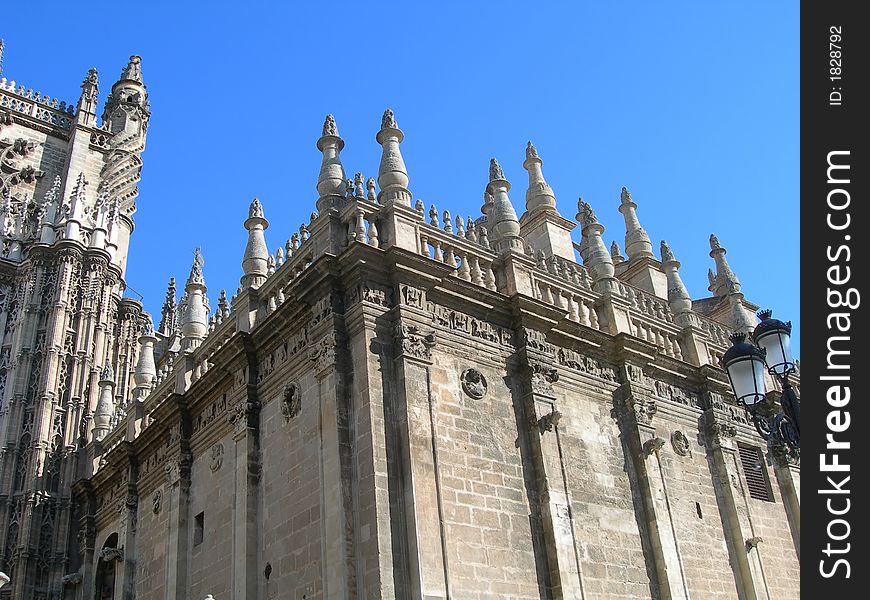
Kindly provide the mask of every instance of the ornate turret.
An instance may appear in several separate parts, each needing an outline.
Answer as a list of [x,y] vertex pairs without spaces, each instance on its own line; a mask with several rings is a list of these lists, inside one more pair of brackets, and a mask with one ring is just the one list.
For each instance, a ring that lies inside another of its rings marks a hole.
[[621,191],[621,202],[619,211],[623,214],[626,228],[625,245],[625,249],[629,260],[643,257],[654,258],[652,246],[651,242],[647,234],[640,224],[637,217],[636,211],[637,205],[633,200],[627,188],[623,187]]
[[208,333],[208,320],[210,311],[205,294],[207,290],[202,269],[204,262],[199,248],[196,248],[193,264],[185,288],[185,293],[182,303],[181,329],[182,335],[182,349],[194,349]]
[[584,201],[582,197],[578,199],[578,211],[576,218],[581,225],[582,238],[581,243],[582,250],[581,255],[586,266],[591,270],[596,290],[601,292],[610,291],[615,272],[612,259],[601,237],[605,229],[599,222],[590,204]]
[[318,177],[317,188],[319,197],[315,206],[320,214],[325,213],[329,208],[342,206],[345,189],[345,174],[340,157],[340,153],[345,144],[339,135],[338,129],[333,115],[328,114],[323,125],[322,135],[317,142],[317,147],[323,154],[320,172]]
[[522,251],[523,243],[520,233],[520,226],[516,213],[508,195],[511,185],[505,178],[503,171],[497,160],[493,157],[490,162],[489,175],[489,181],[486,190],[492,197],[492,204],[487,214],[487,225],[489,230],[491,247],[498,252],[503,252],[513,249]]
[[678,271],[680,264],[675,258],[666,241],[662,239],[661,244],[661,259],[663,268],[667,278],[667,297],[672,313],[676,316],[692,312],[692,303],[691,298],[680,276]]
[[265,281],[268,270],[268,260],[269,256],[263,231],[268,228],[269,223],[264,216],[262,205],[258,199],[254,198],[249,208],[249,216],[244,225],[248,232],[248,239],[242,263],[244,274],[241,279],[242,287],[258,287]]
[[411,194],[408,189],[409,179],[400,149],[400,145],[404,138],[403,132],[399,129],[392,110],[388,109],[383,113],[381,128],[376,137],[377,142],[382,146],[382,154],[378,174],[378,184],[381,190],[377,197],[379,203],[398,202],[410,206]]
[[94,420],[93,437],[98,440],[103,439],[110,429],[111,425],[111,420],[114,414],[115,409],[114,402],[114,389],[115,385],[114,381],[113,370],[110,363],[106,363],[102,371],[100,379],[98,383],[99,389],[99,396],[93,419]]
[[76,115],[76,123],[85,126],[96,126],[96,121],[97,105],[99,90],[99,83],[97,69],[91,67],[81,85],[82,92],[78,101]]
[[143,150],[150,115],[147,91],[142,78],[141,57],[133,55],[121,73],[119,80],[113,84],[111,93],[106,102],[102,117],[104,125],[112,135],[108,142],[108,147],[102,172],[100,189],[106,191],[111,199],[119,199],[123,213],[130,215],[136,210],[135,201],[138,195],[138,184],[142,162],[140,157]]
[[711,286],[710,288],[716,296],[724,296],[733,293],[739,293],[741,289],[741,284],[731,269],[725,257],[727,250],[720,245],[719,240],[715,234],[710,234],[710,256],[714,259],[716,266],[716,272],[714,276],[711,270],[709,275]]

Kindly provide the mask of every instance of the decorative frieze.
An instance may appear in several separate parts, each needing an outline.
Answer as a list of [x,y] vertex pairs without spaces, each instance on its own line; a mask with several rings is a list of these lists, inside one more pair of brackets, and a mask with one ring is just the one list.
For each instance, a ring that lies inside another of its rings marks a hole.
[[424,309],[425,295],[423,290],[404,284],[400,284],[399,288],[400,292],[400,302],[404,305],[420,309]]
[[597,359],[587,356],[581,354],[572,350],[560,348],[556,354],[556,359],[559,365],[564,367],[584,373],[607,381],[614,382],[618,381],[618,374],[616,368]]
[[353,285],[346,294],[345,299],[346,308],[352,306],[360,302],[367,302],[384,308],[388,308],[392,306],[392,293],[388,289],[366,282]]
[[327,370],[335,366],[336,333],[332,331],[323,336],[318,342],[316,342],[309,351],[308,356],[314,365],[316,375],[320,376]]
[[509,347],[511,346],[512,334],[511,330],[500,327],[453,309],[430,302],[426,305],[428,310],[433,316],[433,324],[439,327],[489,342]]

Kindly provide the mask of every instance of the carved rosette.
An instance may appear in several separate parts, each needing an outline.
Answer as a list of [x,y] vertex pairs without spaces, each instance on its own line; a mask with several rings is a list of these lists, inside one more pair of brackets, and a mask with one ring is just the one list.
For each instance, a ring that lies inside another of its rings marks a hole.
[[435,331],[430,329],[425,330],[413,324],[400,323],[396,325],[395,334],[397,345],[400,349],[402,356],[432,363],[431,349],[436,345],[436,340]]

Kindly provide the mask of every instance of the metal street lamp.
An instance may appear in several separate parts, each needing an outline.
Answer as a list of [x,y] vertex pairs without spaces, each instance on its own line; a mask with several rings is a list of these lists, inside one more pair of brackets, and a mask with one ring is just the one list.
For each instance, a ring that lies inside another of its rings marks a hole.
[[[745,333],[735,333],[730,338],[733,345],[724,355],[722,362],[726,370],[736,399],[749,413],[758,432],[764,439],[800,451],[800,402],[788,378],[796,369],[790,346],[791,323],[772,318],[772,310],[762,310],[757,315],[761,321],[752,334],[753,344],[747,343]],[[780,381],[782,387],[781,412],[773,413],[775,409],[771,400],[765,396],[764,368]]]

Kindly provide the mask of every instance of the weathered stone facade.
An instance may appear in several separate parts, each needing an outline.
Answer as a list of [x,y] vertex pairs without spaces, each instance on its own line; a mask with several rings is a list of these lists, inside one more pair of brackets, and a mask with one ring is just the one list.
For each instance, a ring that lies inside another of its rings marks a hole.
[[[560,215],[534,145],[528,144],[526,210],[518,218],[500,165],[493,159],[481,217],[464,219],[413,200],[400,147],[404,134],[389,110],[376,137],[384,152],[377,178],[347,177],[339,156],[344,143],[330,115],[316,146],[323,154],[315,214],[273,255],[266,250],[266,213],[257,199],[249,207],[240,290],[210,311],[198,252],[179,302],[173,279],[156,332],[138,302],[123,297],[124,262],[135,194],[120,173],[136,172],[148,115],[138,58],[133,57],[109,101],[131,110],[95,125],[96,74],[75,111],[57,112],[58,124],[25,109],[26,93],[0,83],[5,219],[4,241],[1,382],[0,569],[12,575],[12,598],[150,599],[360,598],[777,599],[798,597],[799,465],[797,457],[765,446],[733,399],[718,361],[727,348],[727,332],[752,328],[756,307],[745,299],[718,240],[711,238],[711,297],[692,301],[679,277],[679,263],[663,241],[660,261],[625,188],[618,207],[626,219],[625,253],[605,246],[592,206],[580,199],[581,241],[571,241],[574,222]],[[47,197],[40,236],[27,235],[28,198]],[[102,218],[99,197],[112,208]]]

